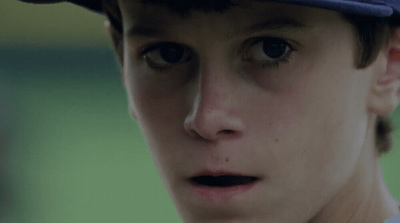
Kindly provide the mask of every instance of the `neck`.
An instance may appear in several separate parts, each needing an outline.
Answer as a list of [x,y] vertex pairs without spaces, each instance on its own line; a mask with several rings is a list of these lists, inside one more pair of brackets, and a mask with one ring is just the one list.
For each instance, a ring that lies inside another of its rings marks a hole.
[[312,219],[309,223],[334,223],[338,222],[349,223],[359,222],[368,223],[380,223],[399,213],[399,208],[397,203],[391,196],[384,182],[379,162],[379,156],[375,151],[374,144],[374,140],[370,140],[373,141],[365,144],[369,146],[364,147],[356,168],[349,182],[342,188],[339,191],[335,198],[329,202],[317,216]]

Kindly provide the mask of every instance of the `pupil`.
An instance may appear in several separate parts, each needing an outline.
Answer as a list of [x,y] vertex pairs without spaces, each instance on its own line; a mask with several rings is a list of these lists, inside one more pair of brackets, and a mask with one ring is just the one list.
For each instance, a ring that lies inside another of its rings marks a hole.
[[265,41],[263,46],[263,50],[266,55],[273,59],[278,59],[282,57],[286,53],[287,45],[284,41],[278,40],[274,40],[270,41]]
[[165,46],[160,49],[160,57],[168,63],[179,63],[184,53],[184,48],[176,45],[167,45],[169,46]]

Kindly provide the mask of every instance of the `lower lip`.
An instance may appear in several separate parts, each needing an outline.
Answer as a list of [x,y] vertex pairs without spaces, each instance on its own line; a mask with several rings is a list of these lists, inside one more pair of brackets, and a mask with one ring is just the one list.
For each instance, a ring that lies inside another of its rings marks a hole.
[[241,195],[245,193],[250,191],[252,189],[258,184],[259,180],[254,181],[254,182],[247,184],[229,187],[212,187],[200,185],[195,184],[190,182],[192,188],[195,194],[196,194],[202,198],[207,200],[210,201],[221,201],[219,200],[225,201]]

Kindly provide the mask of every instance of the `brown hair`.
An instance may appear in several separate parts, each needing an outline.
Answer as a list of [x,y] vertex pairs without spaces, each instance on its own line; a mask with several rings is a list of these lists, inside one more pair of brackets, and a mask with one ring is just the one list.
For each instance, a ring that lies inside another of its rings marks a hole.
[[[380,50],[391,36],[392,30],[400,25],[394,23],[388,19],[372,17],[350,15],[344,14],[344,19],[351,23],[354,28],[356,48],[355,65],[359,70],[367,67],[375,61]],[[192,10],[199,10],[206,13],[211,12],[222,12],[235,4],[228,0],[219,1],[205,0],[194,0],[190,1],[182,0],[172,0],[168,1],[152,0],[143,1],[144,4],[158,4],[164,6],[177,13],[183,16],[187,15]],[[103,4],[104,12],[108,18],[112,26],[112,34],[114,37],[114,45],[117,46],[118,56],[122,56],[122,38],[123,30],[121,13],[117,2],[112,0],[102,0]],[[392,148],[392,138],[391,134],[393,130],[393,126],[389,116],[378,116],[376,122],[376,136],[375,140],[377,149],[379,153],[389,152]]]
[[[356,44],[355,66],[359,69],[365,68],[372,64],[376,59],[380,49],[384,46],[393,35],[393,30],[400,25],[386,18],[381,18],[360,16],[348,15],[344,14],[344,18],[353,25],[354,29]],[[378,116],[376,122],[376,136],[375,141],[378,152],[382,154],[388,152],[392,149],[392,136],[393,126],[389,116]]]

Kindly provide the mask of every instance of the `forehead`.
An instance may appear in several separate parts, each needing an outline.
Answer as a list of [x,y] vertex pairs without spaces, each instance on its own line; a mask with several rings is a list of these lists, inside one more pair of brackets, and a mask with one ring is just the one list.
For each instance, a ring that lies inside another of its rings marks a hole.
[[[307,8],[303,6],[301,7],[293,4],[283,3],[278,2],[280,1],[266,0],[198,0],[184,1],[180,0],[117,0],[120,7],[123,11],[130,11],[132,16],[135,12],[144,10],[149,12],[149,10],[164,9],[164,13],[169,13],[179,15],[182,17],[186,17],[189,16],[195,12],[201,12],[210,14],[213,13],[223,13],[233,8],[252,9],[256,9],[260,7],[264,9],[280,6],[280,9],[286,11],[285,8],[288,10],[297,8]],[[280,13],[280,11],[276,12],[276,13]],[[159,16],[158,14],[153,16]]]
[[[234,3],[225,0],[217,1],[186,1],[164,1],[150,0],[146,1],[136,0],[118,0],[121,9],[123,20],[123,24],[125,28],[135,26],[145,25],[149,27],[165,28],[173,24],[190,23],[190,29],[197,24],[206,24],[213,27],[217,23],[222,24],[236,28],[263,20],[278,21],[274,26],[281,26],[282,22],[293,26],[300,25],[304,27],[316,25],[334,25],[339,20],[344,21],[340,13],[332,11],[271,1],[255,0],[245,1],[239,0]],[[181,2],[180,4],[175,2]]]
[[171,11],[177,14],[183,15],[187,15],[192,11],[201,11],[206,13],[211,12],[223,12],[235,5],[238,5],[239,1],[223,0],[192,0],[188,1],[184,0],[142,0],[122,0],[123,2],[128,3],[135,3],[133,4],[140,3],[146,6],[161,6],[167,8]]

